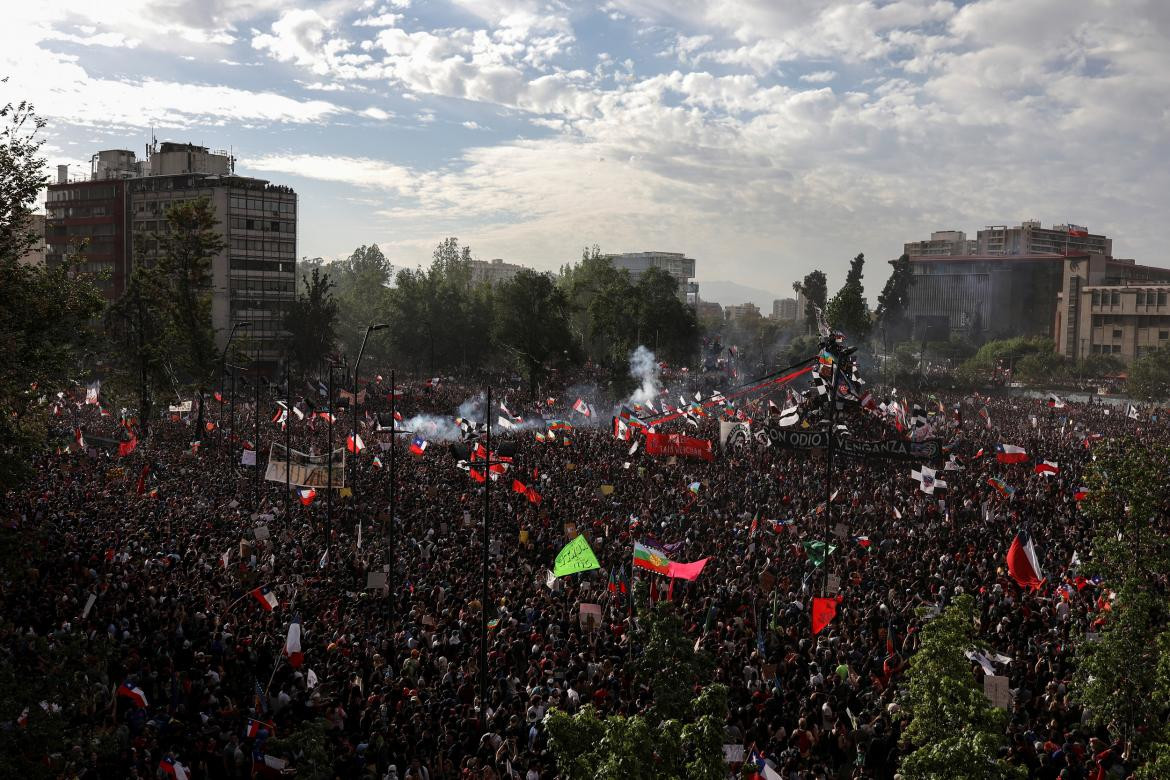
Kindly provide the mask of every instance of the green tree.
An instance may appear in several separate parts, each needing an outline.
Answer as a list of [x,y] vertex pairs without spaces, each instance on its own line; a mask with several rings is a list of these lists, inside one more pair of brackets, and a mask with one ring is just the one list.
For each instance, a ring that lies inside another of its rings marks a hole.
[[320,366],[329,354],[334,351],[337,338],[338,304],[331,292],[335,286],[327,273],[323,273],[320,267],[314,267],[310,274],[303,277],[302,290],[293,303],[286,317],[284,326],[290,335],[290,351],[293,362],[303,374]]
[[1066,380],[1069,376],[1070,362],[1065,356],[1054,352],[1042,352],[1024,356],[1015,363],[1015,375],[1025,382],[1042,384],[1057,383]]
[[113,395],[132,395],[136,397],[140,421],[147,430],[153,418],[154,399],[158,388],[166,386],[174,374],[168,370],[172,347],[169,341],[167,290],[160,282],[160,276],[152,269],[141,266],[133,271],[120,298],[108,307],[104,316],[108,338],[106,358],[109,370],[104,389]]
[[1024,778],[1025,772],[1000,760],[997,755],[1003,743],[1008,713],[993,706],[975,683],[970,663],[963,654],[974,644],[974,599],[965,593],[942,613],[922,627],[920,647],[911,659],[905,688],[901,693],[901,702],[911,717],[904,735],[915,748],[902,760],[901,771],[908,780],[946,777],[955,780],[990,780],[996,778]]
[[1159,673],[1169,661],[1159,658],[1170,640],[1165,634],[1168,614],[1163,588],[1165,572],[1170,570],[1170,540],[1165,533],[1165,508],[1170,495],[1164,478],[1170,465],[1170,445],[1132,439],[1119,439],[1099,443],[1084,477],[1090,494],[1080,507],[1093,520],[1095,530],[1091,550],[1084,564],[1085,575],[1102,577],[1103,584],[1117,594],[1096,641],[1081,641],[1077,647],[1073,694],[1088,707],[1095,723],[1105,724],[1140,749],[1159,733],[1136,731],[1138,724],[1165,722],[1162,716],[1170,689],[1159,685]]
[[909,323],[907,318],[910,290],[915,280],[908,255],[904,253],[899,259],[890,262],[894,269],[878,297],[875,313],[876,324],[881,336],[883,348],[888,350],[893,343],[908,338],[910,334]]
[[272,737],[266,744],[266,753],[276,756],[290,758],[296,769],[296,777],[308,780],[332,780],[335,776],[332,765],[329,736],[325,719],[318,717],[299,724],[294,730],[283,732],[277,737]]
[[1130,369],[1127,387],[1130,393],[1140,399],[1153,402],[1163,401],[1170,398],[1170,347],[1162,347],[1134,361]]
[[226,247],[216,227],[218,223],[214,209],[206,197],[195,200],[176,202],[167,209],[164,233],[158,236],[159,262],[153,270],[157,275],[156,284],[167,292],[168,327],[167,337],[172,349],[175,367],[184,379],[198,386],[205,386],[216,374],[219,368],[219,356],[215,347],[211,316],[211,260]]
[[[705,684],[697,697],[693,693],[694,687],[709,682],[714,660],[704,651],[696,652],[685,634],[682,621],[669,603],[661,602],[638,621],[642,624],[633,641],[643,650],[635,665],[635,685],[648,684],[654,701],[647,713],[629,717],[614,715],[601,720],[592,706],[586,706],[574,717],[555,709],[550,712],[547,723],[552,749],[562,776],[574,780],[675,779],[722,780],[726,773],[722,750],[728,698],[727,688],[719,684]],[[645,599],[645,587],[637,587],[634,598]]]
[[827,278],[823,271],[815,270],[805,276],[802,281],[793,283],[793,290],[804,297],[806,301],[805,312],[805,321],[807,332],[815,334],[817,330],[817,321],[814,306],[824,310],[826,306],[827,294]]
[[[334,285],[332,293],[338,308],[336,332],[341,351],[355,358],[368,324],[384,321],[392,304],[391,284],[393,268],[377,244],[359,246],[347,258],[333,262],[328,268],[330,279]],[[366,359],[376,363],[389,359],[389,351],[384,339],[371,339],[367,347]]]
[[495,339],[505,353],[512,355],[517,365],[528,377],[530,394],[535,398],[539,381],[548,371],[564,362],[575,350],[567,316],[567,307],[564,294],[554,283],[549,275],[523,269],[512,279],[498,286],[496,306]]
[[679,282],[664,269],[653,267],[642,273],[632,291],[637,307],[637,322],[635,340],[653,347],[659,357],[676,364],[685,364],[691,361],[697,352],[699,331],[694,309],[678,296]]
[[865,260],[863,253],[859,253],[851,262],[844,284],[828,304],[826,312],[826,316],[831,327],[844,333],[857,343],[865,342],[871,327],[870,313],[862,285],[863,268]]
[[0,289],[3,293],[3,304],[0,308],[0,423],[0,492],[28,478],[30,454],[46,445],[50,422],[47,401],[57,390],[70,386],[93,335],[91,323],[103,306],[101,296],[90,276],[79,274],[69,262],[50,268],[21,265],[18,260],[36,240],[29,230],[28,216],[39,192],[48,181],[43,174],[45,160],[38,155],[43,141],[35,137],[45,123],[37,117],[32,106],[24,102],[0,106]]

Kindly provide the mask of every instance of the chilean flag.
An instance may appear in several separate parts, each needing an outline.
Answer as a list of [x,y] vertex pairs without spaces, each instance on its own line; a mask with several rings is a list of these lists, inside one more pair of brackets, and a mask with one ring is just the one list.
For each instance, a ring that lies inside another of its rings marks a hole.
[[1014,445],[1006,444],[999,444],[997,447],[997,453],[996,457],[998,462],[1008,464],[1025,462],[1029,460],[1027,453],[1023,448]]
[[275,729],[272,724],[262,721],[249,718],[245,734],[246,738],[253,739],[260,735],[261,730],[266,730],[271,734],[275,734]]
[[427,448],[428,442],[420,436],[415,435],[412,440],[409,449],[411,453],[418,456],[422,456]]
[[170,777],[176,778],[176,780],[190,780],[190,775],[188,769],[172,757],[168,756],[161,760],[158,769],[166,775]]
[[289,664],[294,668],[298,668],[302,665],[304,658],[301,646],[301,624],[299,616],[295,616],[289,626],[284,651],[284,655],[288,658]]
[[1054,475],[1059,474],[1059,467],[1058,463],[1045,460],[1041,460],[1034,468],[1036,474]]
[[129,699],[137,707],[142,708],[146,708],[148,704],[145,694],[140,688],[133,686],[128,682],[124,682],[117,690],[117,696]]
[[1074,493],[1074,500],[1079,502],[1087,498],[1089,494],[1089,491],[1087,487],[1078,487]]
[[314,500],[317,494],[315,489],[311,488],[302,488],[297,490],[298,496],[301,503],[305,506],[309,506]]
[[1021,530],[1017,534],[1012,543],[1007,554],[1006,562],[1010,574],[1021,586],[1038,589],[1043,580],[1043,576],[1033,544],[1027,532]]
[[255,589],[250,592],[262,606],[267,611],[272,611],[275,607],[279,606],[279,600],[276,595],[272,592],[268,586],[262,586]]

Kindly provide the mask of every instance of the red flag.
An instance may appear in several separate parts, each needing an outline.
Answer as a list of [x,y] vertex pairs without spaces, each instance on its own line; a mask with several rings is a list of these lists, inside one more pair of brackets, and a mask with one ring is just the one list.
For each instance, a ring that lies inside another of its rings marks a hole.
[[144,465],[140,473],[136,488],[137,495],[142,495],[145,491],[145,481],[150,471],[150,463]]
[[523,482],[514,479],[513,481],[512,488],[514,492],[522,495],[527,494],[528,488]]
[[138,442],[136,435],[131,434],[130,440],[119,442],[119,457],[123,457],[130,454],[136,449]]
[[812,632],[814,636],[818,634],[832,621],[836,614],[838,605],[843,598],[840,596],[823,598],[819,597],[813,597],[812,610]]

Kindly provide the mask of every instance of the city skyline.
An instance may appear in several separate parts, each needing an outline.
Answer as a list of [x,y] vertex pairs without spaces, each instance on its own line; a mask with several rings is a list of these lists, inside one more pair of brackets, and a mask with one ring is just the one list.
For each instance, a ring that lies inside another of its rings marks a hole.
[[1170,12],[1153,4],[1132,2],[1125,11],[1095,3],[917,2],[784,4],[707,2],[679,11],[648,0],[627,0],[583,7],[516,1],[428,3],[327,2],[291,8],[277,2],[160,4],[145,0],[100,5],[66,2],[17,8],[0,37],[2,97],[30,100],[47,120],[45,158],[87,172],[89,153],[108,148],[140,149],[150,138],[233,148],[239,173],[287,184],[301,193],[299,255],[333,258],[375,241],[398,267],[425,263],[440,238],[455,234],[477,255],[553,270],[596,242],[604,252],[677,251],[698,259],[698,280],[727,280],[787,295],[793,280],[822,267],[835,291],[853,254],[867,253],[866,290],[871,306],[902,244],[940,229],[1020,221],[1079,222],[1115,238],[1114,254],[1160,265],[1156,207],[1170,190],[1167,172],[1147,163],[1166,146],[1156,96],[1166,92]]

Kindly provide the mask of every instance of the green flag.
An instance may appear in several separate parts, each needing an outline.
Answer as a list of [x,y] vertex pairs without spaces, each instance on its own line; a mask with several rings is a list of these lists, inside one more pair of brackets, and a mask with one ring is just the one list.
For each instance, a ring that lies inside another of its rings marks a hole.
[[814,541],[812,542],[804,542],[803,547],[810,561],[817,567],[823,564],[826,558],[837,549],[836,545],[828,544],[822,541]]
[[583,535],[578,535],[559,551],[554,564],[553,573],[555,577],[559,577],[584,571],[600,568],[597,558]]

